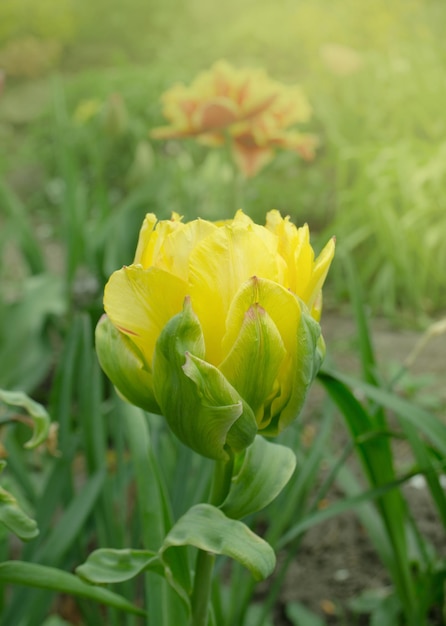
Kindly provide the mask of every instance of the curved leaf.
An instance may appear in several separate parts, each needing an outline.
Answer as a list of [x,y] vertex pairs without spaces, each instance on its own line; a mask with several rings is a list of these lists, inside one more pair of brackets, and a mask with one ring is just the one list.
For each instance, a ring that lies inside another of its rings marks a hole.
[[275,499],[288,482],[294,471],[296,464],[296,457],[292,450],[285,446],[270,442],[257,435],[254,442],[246,451],[243,462],[238,473],[233,478],[228,495],[221,506],[222,511],[231,518],[241,518],[262,509]]
[[163,544],[160,554],[164,562],[170,566],[175,559],[175,551],[169,549],[180,546],[190,545],[211,553],[228,556],[246,567],[252,574],[256,580],[262,580],[273,572],[276,560],[272,547],[260,537],[254,533],[242,522],[226,517],[222,511],[209,504],[198,504],[190,509],[181,517],[168,534]]
[[[154,569],[157,563],[159,567],[159,559],[157,553],[147,550],[117,549],[98,549],[89,555],[86,562],[80,566],[76,568],[76,574],[87,581],[95,584],[116,583],[125,581],[130,579],[147,569]],[[162,574],[162,568],[158,567]]]
[[28,541],[36,537],[39,533],[37,522],[25,514],[19,506],[14,496],[0,486],[0,522],[19,538],[24,541]]
[[12,406],[17,406],[26,409],[33,423],[34,432],[32,437],[25,445],[26,448],[34,448],[38,446],[46,440],[48,436],[50,424],[50,419],[48,414],[44,407],[30,398],[25,393],[18,391],[7,391],[0,388],[0,400],[6,404]]
[[0,582],[16,584],[70,594],[91,599],[106,605],[128,612],[140,615],[145,615],[144,611],[135,606],[121,596],[109,590],[87,584],[73,574],[51,567],[19,561],[8,561],[0,564]]

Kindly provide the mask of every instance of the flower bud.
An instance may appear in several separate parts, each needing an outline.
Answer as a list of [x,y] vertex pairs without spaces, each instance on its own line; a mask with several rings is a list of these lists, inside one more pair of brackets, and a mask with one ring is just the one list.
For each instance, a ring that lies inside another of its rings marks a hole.
[[321,309],[321,289],[334,253],[334,240],[330,241],[315,260],[307,227],[297,228],[275,210],[267,215],[266,227],[258,226],[240,211],[233,220],[213,223],[200,219],[184,224],[176,214],[171,221],[156,222],[155,216],[148,214],[141,230],[134,264],[113,273],[106,287],[104,301],[107,317],[100,322],[97,331],[97,348],[102,367],[123,396],[129,401],[150,411],[163,414],[173,431],[184,443],[204,456],[221,460],[249,446],[257,433],[274,437],[296,419],[324,356],[324,346],[318,321]]

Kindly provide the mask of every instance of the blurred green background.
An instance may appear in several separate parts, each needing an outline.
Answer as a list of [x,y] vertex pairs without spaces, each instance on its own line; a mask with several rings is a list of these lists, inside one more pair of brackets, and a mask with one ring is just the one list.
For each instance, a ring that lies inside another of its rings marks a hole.
[[[346,457],[333,451],[339,424],[331,408],[320,418],[310,406],[317,434],[307,445],[300,422],[288,443],[297,450],[299,465],[296,479],[268,519],[276,535],[310,518],[333,481],[346,497],[376,498],[366,491],[393,481],[392,448],[377,456],[376,441],[387,447],[395,427],[384,428],[378,403],[403,416],[401,430],[396,436],[414,450],[409,472],[426,472],[442,524],[446,524],[446,500],[436,477],[444,473],[445,435],[436,415],[419,411],[418,402],[439,413],[444,397],[421,377],[405,378],[405,367],[380,376],[364,318],[384,316],[398,328],[409,325],[425,329],[446,311],[446,37],[446,3],[442,0],[232,0],[222,3],[193,0],[0,0],[0,389],[23,390],[46,406],[58,433],[51,452],[22,450],[27,431],[13,411],[1,413],[0,456],[10,454],[2,481],[39,524],[40,538],[20,549],[0,527],[1,556],[73,570],[95,545],[125,547],[141,543],[141,522],[135,512],[134,477],[145,494],[151,468],[130,459],[138,439],[133,408],[121,402],[101,373],[94,351],[94,328],[102,312],[103,288],[112,271],[133,260],[139,229],[147,211],[165,220],[174,210],[188,219],[231,217],[239,207],[262,224],[267,210],[278,209],[299,225],[308,221],[315,250],[319,252],[330,236],[336,235],[337,251],[324,291],[324,313],[349,311],[346,325],[353,327],[350,299],[356,312],[357,337],[350,346],[358,376],[366,379],[364,409],[355,397],[359,382],[348,378],[341,401],[347,397],[346,424],[353,431],[345,452],[368,450],[379,480],[367,473],[361,487],[347,474]],[[315,133],[321,141],[314,160],[308,163],[294,153],[282,151],[255,177],[240,182],[224,151],[189,140],[153,141],[149,130],[164,123],[160,97],[176,81],[189,82],[220,58],[236,67],[263,67],[274,81],[301,85],[314,111],[303,132]],[[207,489],[206,474],[180,449],[160,418],[149,420],[157,462],[172,489],[175,517],[182,513],[190,497],[198,502]],[[424,543],[414,562],[412,543],[399,564],[416,582],[424,606],[444,607],[445,566]],[[56,611],[52,596],[19,588],[0,598],[0,624],[42,625],[46,614]],[[366,508],[361,521],[380,557],[389,545],[376,522],[376,511]],[[405,536],[407,512],[390,507],[383,517],[399,542]],[[79,603],[87,624],[103,623],[99,608]],[[72,623],[81,623],[71,603],[56,609]],[[140,583],[119,590],[125,595],[141,601]],[[112,626],[137,623],[112,612]],[[342,328],[336,327],[334,352],[345,339]],[[245,597],[236,583],[233,593],[235,605]],[[408,398],[406,404],[387,392],[392,389]],[[383,565],[393,572],[394,553]],[[300,544],[289,543],[289,559]],[[271,585],[271,607],[279,588]],[[411,610],[400,590],[401,606]],[[329,465],[329,478],[319,478]]]
[[[422,320],[445,308],[446,228],[445,189],[446,163],[446,94],[444,25],[446,6],[442,0],[374,0],[364,3],[353,0],[304,0],[203,2],[90,0],[2,0],[0,7],[0,65],[6,76],[0,103],[0,173],[9,192],[20,201],[52,269],[69,265],[68,276],[84,267],[100,282],[116,267],[131,260],[138,227],[145,212],[153,211],[162,219],[175,210],[189,218],[199,215],[210,219],[233,214],[238,207],[262,222],[266,211],[276,207],[299,223],[308,221],[319,249],[328,236],[337,235],[339,260],[345,254],[353,256],[372,310],[398,319]],[[282,152],[256,177],[244,183],[241,195],[234,198],[232,174],[225,155],[188,141],[151,142],[148,131],[162,122],[160,94],[176,81],[190,82],[195,75],[222,57],[236,66],[264,67],[275,80],[302,85],[315,112],[306,130],[318,134],[321,144],[314,161],[306,164],[294,154]],[[336,306],[346,298],[341,260],[332,269],[330,300]],[[2,277],[26,275],[19,262],[11,269],[11,257],[3,254]],[[76,259],[63,258],[68,236],[78,237]]]

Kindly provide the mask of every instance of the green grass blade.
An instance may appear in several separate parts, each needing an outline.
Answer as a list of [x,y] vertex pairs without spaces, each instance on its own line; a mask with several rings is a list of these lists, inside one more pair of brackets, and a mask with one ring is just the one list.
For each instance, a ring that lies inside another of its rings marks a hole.
[[[142,543],[145,549],[157,551],[163,543],[168,529],[165,517],[165,505],[159,480],[158,472],[151,448],[151,440],[147,416],[139,409],[127,404],[121,403],[120,408],[126,423],[126,432],[135,473],[138,501],[138,506],[141,522]],[[165,580],[152,572],[146,572],[145,577],[145,591],[147,606],[147,625],[156,624],[160,626],[169,626],[175,622],[173,613],[178,604],[177,599],[169,588]]]
[[13,232],[17,235],[22,253],[32,274],[39,274],[44,272],[46,268],[43,251],[39,246],[38,242],[35,236],[34,228],[29,219],[26,208],[21,202],[17,196],[0,181],[0,205],[5,211],[12,225]]
[[277,546],[278,549],[283,549],[293,541],[301,534],[315,525],[338,515],[344,512],[355,509],[360,506],[382,497],[386,494],[397,488],[414,476],[415,472],[410,472],[404,476],[375,488],[361,492],[356,495],[344,499],[324,509],[311,513],[288,530],[281,538]]
[[4,584],[10,583],[74,595],[90,599],[121,610],[140,615],[144,615],[144,611],[135,606],[124,598],[104,588],[87,584],[74,575],[52,567],[18,561],[11,561],[0,564],[0,582]]
[[373,386],[342,373],[324,369],[318,376],[319,380],[324,384],[329,381],[336,381],[362,393],[367,397],[386,408],[398,414],[399,419],[409,423],[426,436],[430,441],[433,447],[439,451],[443,456],[446,456],[446,426],[432,414],[389,391]]
[[87,480],[80,490],[70,502],[55,526],[41,550],[40,558],[44,559],[46,563],[55,563],[59,562],[76,539],[80,534],[85,532],[85,523],[93,508],[100,494],[105,478],[105,471],[101,470]]
[[357,330],[359,350],[364,379],[371,384],[378,384],[376,376],[376,361],[369,327],[364,308],[364,300],[362,286],[359,280],[351,258],[346,252],[342,258],[344,266],[346,271],[349,288],[350,298],[352,303]]
[[[372,487],[377,487],[395,480],[395,474],[393,466],[393,457],[389,439],[386,433],[377,429],[374,417],[367,413],[362,406],[341,379],[321,372],[319,378],[331,397],[338,406],[356,442],[358,453],[366,472],[369,481]],[[409,624],[416,625],[421,617],[419,600],[415,593],[414,582],[410,564],[406,536],[407,514],[404,501],[399,491],[395,490],[387,493],[377,500],[377,505],[388,533],[394,551],[395,565],[391,571]],[[368,385],[372,389],[378,391],[376,387]]]

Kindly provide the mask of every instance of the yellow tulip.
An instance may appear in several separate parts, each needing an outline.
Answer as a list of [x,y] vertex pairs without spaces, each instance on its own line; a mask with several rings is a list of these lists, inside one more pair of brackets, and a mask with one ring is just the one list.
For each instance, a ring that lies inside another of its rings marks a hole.
[[334,252],[334,240],[330,240],[316,259],[310,243],[308,226],[298,228],[287,218],[283,219],[277,210],[268,213],[265,226],[259,226],[239,210],[234,219],[215,223],[199,219],[184,224],[177,214],[167,221],[157,221],[153,214],[147,214],[142,227],[133,264],[114,272],[105,288],[104,303],[106,315],[97,328],[97,350],[102,367],[123,396],[139,406],[164,415],[172,429],[182,441],[203,455],[221,459],[248,446],[256,434],[276,435],[296,418],[323,357],[323,344],[319,324],[321,292]]

